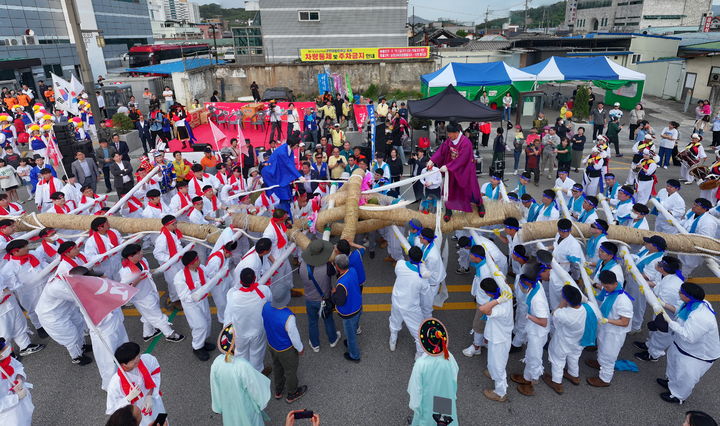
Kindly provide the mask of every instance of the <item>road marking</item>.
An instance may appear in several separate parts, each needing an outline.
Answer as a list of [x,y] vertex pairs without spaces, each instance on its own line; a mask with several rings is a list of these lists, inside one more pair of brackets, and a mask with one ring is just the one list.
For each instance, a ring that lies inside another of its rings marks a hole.
[[687,280],[689,282],[697,284],[720,284],[720,277],[695,277]]
[[709,295],[706,295],[705,300],[713,302],[720,302],[720,294],[713,294]]
[[[151,354],[154,349],[161,338],[165,337],[161,333],[161,335],[156,336],[152,341],[144,353],[149,354]],[[175,309],[174,309],[170,315],[168,317],[168,322],[172,322],[177,315],[179,310]]]

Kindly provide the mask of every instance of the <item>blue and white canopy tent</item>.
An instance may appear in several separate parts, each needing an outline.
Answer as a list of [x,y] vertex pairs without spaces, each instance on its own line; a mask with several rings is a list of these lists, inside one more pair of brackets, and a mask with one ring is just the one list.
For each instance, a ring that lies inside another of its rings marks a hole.
[[554,56],[544,61],[524,68],[520,70],[535,75],[538,84],[550,82],[591,81],[595,86],[606,89],[605,102],[610,104],[618,101],[623,109],[632,109],[641,100],[646,76],[642,73],[624,67],[603,56],[589,57],[558,57]]

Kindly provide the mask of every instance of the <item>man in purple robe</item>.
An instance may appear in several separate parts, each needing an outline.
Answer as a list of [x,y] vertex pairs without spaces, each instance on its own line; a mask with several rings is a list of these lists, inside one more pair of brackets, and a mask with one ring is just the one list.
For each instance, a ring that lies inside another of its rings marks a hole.
[[265,186],[269,187],[275,185],[279,187],[267,191],[275,194],[280,201],[278,207],[291,214],[292,209],[291,204],[293,193],[291,183],[302,176],[302,175],[295,165],[295,161],[293,149],[300,143],[300,138],[294,131],[288,138],[287,142],[276,148],[271,155],[266,166],[261,169],[261,173]]
[[478,213],[482,218],[485,214],[485,210],[476,174],[475,160],[471,141],[461,133],[459,124],[454,123],[447,125],[448,139],[444,141],[428,162],[428,169],[433,165],[441,168],[445,166],[449,172],[444,176],[450,180],[448,184],[449,192],[445,206],[446,212],[444,216],[445,222],[449,221],[452,215],[452,210],[458,210],[466,212],[472,212],[471,204],[477,205]]

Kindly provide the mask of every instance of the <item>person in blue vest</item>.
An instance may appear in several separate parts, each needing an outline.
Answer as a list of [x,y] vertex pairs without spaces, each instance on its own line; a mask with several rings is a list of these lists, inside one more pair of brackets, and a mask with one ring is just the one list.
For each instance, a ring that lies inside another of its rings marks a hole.
[[[361,293],[362,293],[366,279],[366,275],[363,262],[363,257],[365,253],[365,247],[361,245],[343,239],[339,241],[336,246],[336,254],[343,254],[348,256],[350,269],[354,271],[356,274]],[[358,325],[356,330],[356,334],[361,334],[362,330],[358,318]],[[420,239],[418,237],[418,246],[421,247]],[[361,316],[362,312],[357,315]],[[353,247],[357,250],[352,250]]]
[[263,322],[273,365],[274,393],[275,399],[282,399],[285,388],[287,391],[286,403],[291,403],[303,396],[307,391],[307,385],[298,386],[297,370],[299,363],[299,356],[304,355],[304,347],[297,326],[295,316],[285,304],[274,301],[271,303],[267,303],[263,306],[262,313]]
[[361,361],[361,355],[356,336],[359,325],[360,314],[362,310],[362,296],[357,276],[354,270],[350,269],[349,259],[347,255],[339,254],[334,259],[334,263],[338,276],[337,282],[335,288],[332,293],[332,299],[336,306],[337,311],[343,323],[346,338],[345,342],[348,350],[343,354],[346,360],[357,363]]

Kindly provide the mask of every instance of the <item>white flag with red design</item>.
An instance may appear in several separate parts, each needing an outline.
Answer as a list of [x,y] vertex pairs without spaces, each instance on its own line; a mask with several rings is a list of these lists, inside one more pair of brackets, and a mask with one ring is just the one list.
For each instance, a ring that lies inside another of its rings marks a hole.
[[220,129],[209,119],[209,123],[213,140],[213,148],[218,152],[222,147],[221,142],[227,138],[224,132]]
[[112,311],[125,304],[138,292],[137,288],[124,284],[100,277],[77,275],[71,275],[64,277],[67,281],[93,323],[97,325]]

